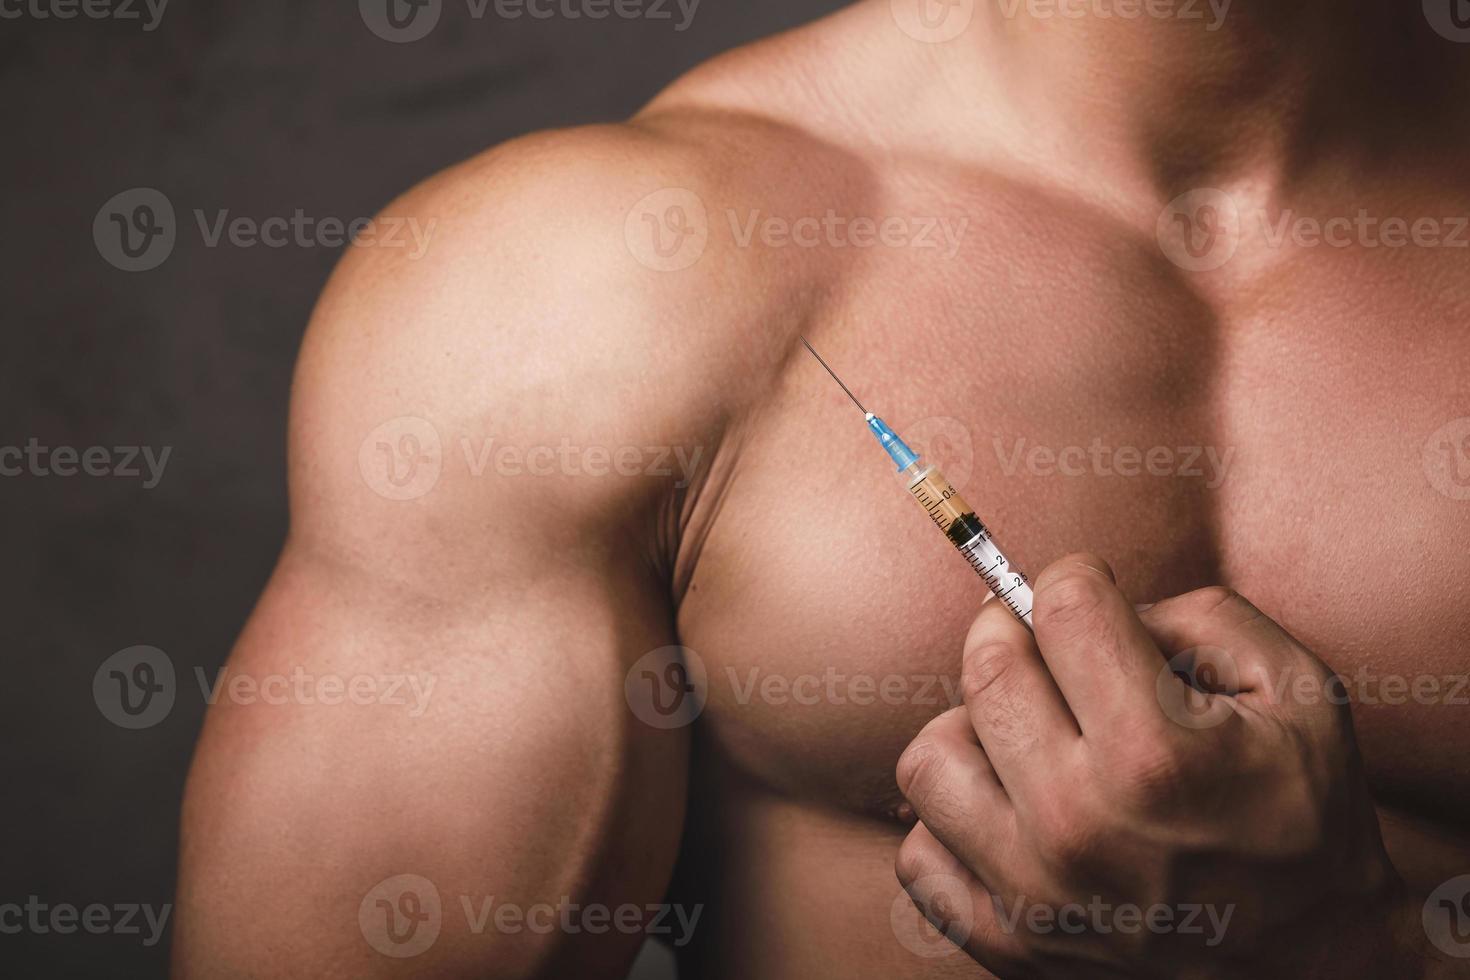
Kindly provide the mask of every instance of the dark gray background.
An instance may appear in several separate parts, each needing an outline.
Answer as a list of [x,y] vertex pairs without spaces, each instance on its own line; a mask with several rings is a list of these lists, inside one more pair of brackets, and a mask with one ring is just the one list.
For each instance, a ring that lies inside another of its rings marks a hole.
[[[6,639],[3,840],[0,850],[0,903],[171,903],[180,792],[204,708],[193,671],[220,666],[273,564],[285,530],[283,435],[292,362],[312,304],[340,250],[317,247],[206,247],[194,224],[194,208],[262,219],[301,210],[317,218],[370,216],[405,187],[490,145],[531,130],[626,116],[679,73],[719,51],[836,9],[841,0],[703,0],[687,32],[667,20],[518,20],[470,18],[464,0],[446,0],[438,27],[415,44],[389,44],[366,29],[355,0],[172,0],[154,32],[122,20],[0,20],[3,318],[0,382],[0,445],[172,447],[162,481],[148,490],[137,477],[0,476],[4,539],[0,608]],[[140,936],[33,933],[0,936],[0,975],[156,977],[165,972],[167,941],[145,949]],[[106,263],[93,241],[93,219],[109,197],[133,187],[158,188],[178,212],[179,241],[168,259],[152,272],[126,273]],[[145,730],[127,731],[105,719],[92,695],[93,674],[112,653],[140,643],[161,648],[177,668],[177,699],[166,719]]]

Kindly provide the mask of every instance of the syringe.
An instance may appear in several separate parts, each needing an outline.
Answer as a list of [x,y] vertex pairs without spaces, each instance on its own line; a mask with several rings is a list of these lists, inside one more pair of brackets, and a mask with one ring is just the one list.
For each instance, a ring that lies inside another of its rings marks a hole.
[[996,544],[990,531],[939,470],[934,465],[921,465],[920,459],[882,419],[867,411],[843,382],[803,336],[802,343],[863,413],[869,429],[898,467],[898,476],[910,493],[984,581],[991,591],[1028,629],[1032,628],[1033,595],[1027,577],[1011,564]]

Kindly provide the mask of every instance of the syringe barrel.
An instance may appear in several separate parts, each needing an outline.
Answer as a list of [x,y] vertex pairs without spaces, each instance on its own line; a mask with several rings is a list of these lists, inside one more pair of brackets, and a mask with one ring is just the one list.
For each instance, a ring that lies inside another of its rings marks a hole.
[[991,590],[1028,629],[1032,628],[1033,595],[1029,582],[1021,571],[1013,566],[997,545],[989,530],[936,466],[915,462],[897,474],[910,493]]

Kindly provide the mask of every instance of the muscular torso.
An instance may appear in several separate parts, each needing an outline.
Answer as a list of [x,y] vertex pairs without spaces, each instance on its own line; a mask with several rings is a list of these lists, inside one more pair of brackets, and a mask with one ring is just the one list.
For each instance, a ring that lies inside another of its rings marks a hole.
[[[954,701],[962,640],[984,588],[904,492],[856,411],[795,340],[803,331],[865,401],[946,471],[1022,568],[1036,570],[1063,553],[1086,548],[1110,559],[1125,590],[1140,603],[1220,582],[1241,591],[1343,674],[1392,857],[1411,884],[1427,890],[1470,862],[1470,689],[1470,504],[1465,491],[1470,370],[1470,249],[1273,246],[1262,239],[1258,203],[1243,196],[1239,253],[1217,272],[1192,273],[1171,262],[1152,232],[1156,214],[1090,206],[1062,189],[908,156],[841,153],[755,128],[742,144],[744,176],[701,189],[711,231],[704,263],[734,262],[744,272],[721,283],[712,304],[739,307],[742,290],[780,295],[779,309],[719,340],[733,386],[758,378],[710,436],[699,477],[678,501],[674,576],[678,637],[702,662],[709,699],[695,726],[689,813],[673,900],[707,906],[695,944],[684,953],[689,976],[982,976],[964,955],[927,941],[891,870],[903,832],[892,768],[902,749],[927,720]],[[846,217],[967,220],[959,250],[880,244],[866,248],[733,243],[752,210],[793,220],[832,209]],[[1273,227],[1285,207],[1308,217],[1470,214],[1466,193],[1425,175],[1323,178],[1266,207]]]

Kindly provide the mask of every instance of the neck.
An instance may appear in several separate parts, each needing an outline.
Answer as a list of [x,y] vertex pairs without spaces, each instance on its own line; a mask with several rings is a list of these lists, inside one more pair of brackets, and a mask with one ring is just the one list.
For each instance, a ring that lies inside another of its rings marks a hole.
[[[1013,130],[1047,131],[1044,121],[1063,127],[1080,146],[1080,156],[1099,177],[1159,194],[1199,185],[1202,180],[1282,187],[1330,153],[1402,146],[1408,134],[1434,132],[1435,116],[1454,112],[1465,87],[1450,69],[1468,50],[1433,31],[1419,2],[1390,0],[975,0],[975,19],[963,37],[932,48],[952,92],[969,81],[1007,105]],[[1444,146],[1448,133],[1442,120],[1436,134]]]

